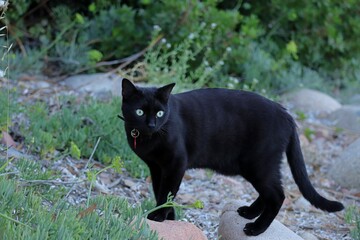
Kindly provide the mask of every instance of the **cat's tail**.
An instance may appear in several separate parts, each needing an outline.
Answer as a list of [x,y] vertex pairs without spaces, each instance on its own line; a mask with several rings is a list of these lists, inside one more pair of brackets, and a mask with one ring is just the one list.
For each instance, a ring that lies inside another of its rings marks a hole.
[[313,205],[318,208],[325,211],[332,212],[340,211],[344,209],[344,205],[339,202],[335,201],[331,201],[323,197],[315,190],[310,181],[307,173],[302,153],[298,136],[296,132],[295,126],[288,145],[286,151],[287,158],[290,166],[291,171],[295,181],[304,197]]

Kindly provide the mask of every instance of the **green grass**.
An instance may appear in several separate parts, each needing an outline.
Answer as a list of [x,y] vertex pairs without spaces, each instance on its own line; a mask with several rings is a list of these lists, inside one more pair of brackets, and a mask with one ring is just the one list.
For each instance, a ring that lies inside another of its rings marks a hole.
[[140,207],[131,207],[125,199],[113,196],[100,196],[90,199],[90,204],[88,208],[84,205],[76,206],[69,205],[63,197],[65,192],[57,187],[53,188],[45,184],[41,185],[25,184],[31,182],[31,180],[41,180],[51,179],[55,177],[52,172],[42,171],[41,166],[32,160],[15,160],[11,162],[13,168],[17,170],[16,174],[5,171],[4,165],[9,162],[4,159],[0,159],[0,239],[102,239],[158,239],[155,233],[151,232],[146,224],[141,224],[142,211]]
[[[23,105],[14,101],[16,93],[13,91],[8,91],[0,89],[0,138],[2,129],[10,132],[15,123],[12,122],[17,114],[21,114],[21,119],[17,121],[20,137],[25,141],[20,143],[24,143],[28,153],[39,155],[44,159],[55,159],[65,155],[69,155],[76,159],[81,158],[88,159],[94,151],[93,159],[108,165],[112,164],[116,160],[120,158],[124,168],[135,178],[149,176],[149,171],[145,165],[133,152],[128,145],[124,128],[124,123],[116,116],[120,113],[121,103],[120,98],[114,98],[110,101],[104,102],[92,99],[78,100],[67,97],[59,97],[57,106],[49,107],[43,102],[36,102],[32,104],[26,103]],[[95,150],[95,144],[99,141],[100,142]]]
[[[25,142],[33,152],[37,153],[44,158],[54,158],[55,149],[63,154],[68,154],[75,158],[89,158],[94,150],[94,159],[106,164],[110,164],[116,159],[120,158],[123,163],[125,168],[135,177],[142,177],[148,175],[148,170],[142,162],[132,151],[128,145],[124,128],[123,123],[117,116],[120,112],[121,102],[119,98],[115,98],[108,102],[102,102],[94,100],[85,100],[79,104],[73,99],[61,99],[58,108],[52,111],[46,104],[38,102],[31,106],[27,106],[24,112],[29,120],[29,126],[22,126],[22,132],[25,137]],[[100,142],[95,150],[96,142]]]
[[352,238],[355,240],[360,240],[360,208],[355,206],[350,206],[346,211],[345,218],[346,222],[352,226],[351,229],[350,233]]

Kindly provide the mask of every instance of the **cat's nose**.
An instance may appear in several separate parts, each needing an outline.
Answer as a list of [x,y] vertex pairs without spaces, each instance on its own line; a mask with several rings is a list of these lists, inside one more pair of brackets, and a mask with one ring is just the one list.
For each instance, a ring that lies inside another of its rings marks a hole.
[[150,122],[149,121],[148,126],[150,129],[154,129],[156,126],[155,122]]

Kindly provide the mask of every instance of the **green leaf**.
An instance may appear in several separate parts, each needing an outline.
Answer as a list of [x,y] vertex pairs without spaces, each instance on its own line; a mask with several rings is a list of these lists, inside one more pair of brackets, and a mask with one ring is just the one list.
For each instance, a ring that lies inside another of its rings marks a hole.
[[84,24],[85,22],[84,18],[81,14],[77,13],[75,15],[75,21],[80,24]]
[[297,56],[298,50],[298,49],[297,45],[295,41],[291,40],[286,46],[286,48],[287,52],[291,54],[294,59],[297,60],[298,58],[298,54]]
[[72,141],[71,142],[70,151],[70,155],[76,159],[80,159],[81,153],[81,151],[76,144]]
[[114,157],[114,158],[112,162],[112,167],[114,168],[115,172],[120,173],[122,173],[122,169],[124,166],[124,164],[120,157],[121,156],[118,156]]
[[94,2],[90,4],[88,8],[89,11],[93,13],[95,13],[97,9],[96,6],[96,5]]
[[99,51],[95,49],[91,49],[93,50],[90,50],[86,53],[88,53],[89,60],[93,62],[97,62],[101,60],[103,58],[103,54]]
[[202,201],[198,200],[196,200],[192,205],[194,208],[199,209],[203,209],[204,207],[204,205]]

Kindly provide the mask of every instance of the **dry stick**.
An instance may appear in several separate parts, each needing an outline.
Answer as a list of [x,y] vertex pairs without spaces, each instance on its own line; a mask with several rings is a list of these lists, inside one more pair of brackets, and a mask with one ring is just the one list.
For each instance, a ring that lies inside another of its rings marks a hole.
[[8,29],[10,33],[10,35],[15,36],[16,36],[15,39],[15,40],[17,43],[20,49],[23,56],[23,57],[27,57],[27,53],[25,48],[24,45],[19,37],[17,37],[13,30],[11,25],[9,23],[8,28]]
[[118,67],[110,71],[109,74],[116,72],[120,69],[124,68],[132,62],[139,58],[139,57],[143,55],[150,49],[160,42],[164,35],[162,34],[160,34],[157,38],[150,43],[147,47],[138,53],[133,55],[129,57],[128,61],[122,64]]
[[82,68],[78,70],[71,74],[66,74],[56,78],[56,82],[64,79],[70,76],[76,75],[91,69],[95,69],[102,66],[106,66],[115,65],[121,63],[125,63],[118,67],[108,72],[109,75],[123,68],[140,57],[145,54],[147,50],[148,50],[157,44],[163,37],[163,35],[159,35],[155,40],[151,42],[148,46],[139,52],[127,57],[120,59],[109,61],[105,61],[95,64],[95,66],[87,67]]
[[21,185],[28,185],[33,184],[38,185],[42,184],[47,185],[60,185],[75,184],[84,182],[84,180],[76,181],[60,182],[57,180],[25,180],[21,179],[20,181],[25,183]]
[[0,176],[11,175],[16,175],[20,172],[17,171],[13,171],[15,172],[11,172],[1,173]]

